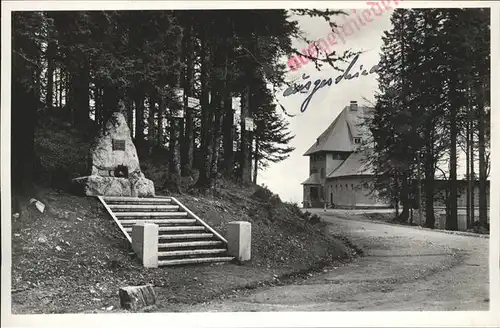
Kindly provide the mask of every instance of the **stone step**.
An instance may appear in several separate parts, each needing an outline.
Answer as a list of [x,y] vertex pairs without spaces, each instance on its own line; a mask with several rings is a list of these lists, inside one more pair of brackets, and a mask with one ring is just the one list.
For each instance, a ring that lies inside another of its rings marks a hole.
[[170,266],[174,265],[193,264],[200,263],[221,262],[228,262],[234,259],[233,257],[208,257],[206,258],[192,258],[182,259],[168,260],[164,260],[158,261],[158,266]]
[[[202,226],[169,226],[167,227],[161,226],[158,228],[159,232],[173,232],[192,231],[204,231],[206,227]],[[133,230],[132,226],[128,227],[125,227],[124,230],[129,233]]]
[[191,224],[196,223],[196,219],[176,219],[160,218],[152,219],[154,218],[150,219],[120,219],[119,222],[123,225],[133,225],[139,223],[155,223],[160,225],[161,224]]
[[158,243],[158,248],[174,248],[195,247],[216,246],[222,245],[224,243],[221,241],[209,240],[211,241],[200,241],[180,242]]
[[158,218],[165,217],[163,218],[174,217],[186,217],[189,215],[185,212],[114,212],[114,213],[117,218],[128,217],[154,217]]
[[198,255],[215,254],[224,253],[228,251],[225,249],[198,249],[196,250],[190,250],[174,251],[170,251],[158,252],[158,256],[161,257],[166,257],[183,256]]
[[114,212],[129,211],[127,212],[146,211],[178,211],[180,206],[176,205],[159,205],[151,204],[153,205],[145,204],[147,205],[141,204],[129,204],[131,205],[125,204],[110,204],[109,206]]
[[212,238],[214,235],[211,233],[194,233],[192,234],[185,234],[165,235],[159,235],[159,239],[161,240],[178,239],[185,239]]
[[172,198],[164,197],[147,198],[137,197],[131,197],[109,196],[102,196],[103,200],[109,205],[114,203],[114,204],[118,203],[123,204],[170,204],[172,200],[170,199]]

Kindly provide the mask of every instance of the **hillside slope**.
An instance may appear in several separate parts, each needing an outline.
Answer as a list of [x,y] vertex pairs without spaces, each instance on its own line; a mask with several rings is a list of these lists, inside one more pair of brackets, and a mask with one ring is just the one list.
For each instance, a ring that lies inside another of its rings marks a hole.
[[[334,261],[347,260],[355,252],[341,240],[325,233],[322,223],[313,225],[306,221],[297,205],[284,203],[267,189],[254,185],[246,186],[222,180],[217,196],[173,194],[204,220],[224,235],[228,222],[238,220],[252,222],[252,262],[246,265],[226,264],[199,265],[146,269],[142,267],[122,234],[96,198],[71,195],[69,179],[82,174],[89,147],[89,138],[52,121],[44,123],[46,128],[37,134],[37,148],[43,172],[32,194],[19,198],[20,218],[12,218],[12,313],[47,313],[119,311],[118,287],[151,283],[157,288],[158,304],[150,311],[167,311],[175,309],[175,304],[202,302],[236,292],[239,289],[255,288],[267,283],[279,283],[285,277],[320,269]],[[145,175],[154,179],[165,165],[144,160]],[[29,204],[29,197],[35,197],[48,205],[42,215]],[[158,194],[167,194],[158,188]],[[159,180],[156,186],[163,186]]]

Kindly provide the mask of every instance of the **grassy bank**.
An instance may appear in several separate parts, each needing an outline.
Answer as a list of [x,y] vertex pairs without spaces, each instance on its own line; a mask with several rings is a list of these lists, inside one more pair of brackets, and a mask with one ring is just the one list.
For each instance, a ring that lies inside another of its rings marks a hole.
[[[89,137],[51,121],[36,135],[37,152],[40,156],[41,176],[30,194],[18,198],[21,216],[12,219],[12,313],[44,313],[119,312],[118,287],[150,283],[154,285],[158,296],[157,305],[147,311],[172,311],[176,304],[194,304],[271,284],[280,284],[322,269],[326,265],[347,260],[356,253],[342,237],[328,234],[323,223],[306,220],[297,205],[283,202],[267,189],[254,185],[244,185],[229,181],[221,181],[215,194],[198,194],[194,191],[172,194],[188,206],[191,210],[224,235],[228,222],[238,220],[252,222],[252,261],[244,266],[232,263],[147,269],[143,268],[118,228],[95,197],[78,197],[70,193],[70,179],[82,174],[90,142]],[[154,179],[158,194],[167,195],[162,189],[165,174],[161,160],[144,160],[143,169],[147,177]],[[47,205],[43,214],[28,203],[32,196]],[[186,189],[194,180],[190,179],[186,184]]]

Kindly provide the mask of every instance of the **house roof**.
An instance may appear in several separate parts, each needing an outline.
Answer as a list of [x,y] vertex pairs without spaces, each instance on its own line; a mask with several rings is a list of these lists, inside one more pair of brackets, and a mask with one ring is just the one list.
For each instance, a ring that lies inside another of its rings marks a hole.
[[310,175],[310,176],[307,180],[302,183],[302,185],[317,185],[321,184],[321,179],[320,181],[319,175],[318,173],[314,173]]
[[368,150],[353,152],[340,166],[325,178],[334,178],[346,176],[373,175],[374,173],[372,168],[369,164],[366,159],[366,157]]
[[318,152],[329,151],[349,151],[347,152],[355,151],[356,147],[353,138],[358,137],[362,137],[363,133],[362,129],[359,125],[363,119],[365,113],[370,111],[370,107],[358,106],[358,111],[351,111],[348,105],[339,114],[326,130],[319,136],[314,144],[305,152],[304,156],[308,156]]

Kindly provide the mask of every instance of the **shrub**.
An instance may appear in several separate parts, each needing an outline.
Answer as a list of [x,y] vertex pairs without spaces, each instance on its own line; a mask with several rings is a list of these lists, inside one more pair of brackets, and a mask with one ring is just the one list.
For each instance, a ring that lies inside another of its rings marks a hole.
[[309,218],[308,222],[313,225],[319,223],[320,223],[320,216],[316,215],[318,214],[314,214]]
[[257,199],[274,205],[282,203],[282,202],[278,195],[272,193],[268,188],[264,187],[258,186],[252,196],[253,197]]

